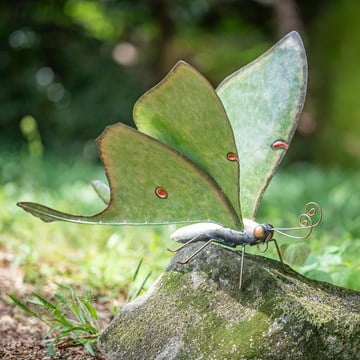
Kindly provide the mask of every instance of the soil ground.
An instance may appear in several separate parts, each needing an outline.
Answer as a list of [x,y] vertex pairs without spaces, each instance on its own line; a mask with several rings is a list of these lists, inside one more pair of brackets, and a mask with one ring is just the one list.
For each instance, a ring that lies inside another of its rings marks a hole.
[[[24,283],[22,271],[11,266],[11,255],[0,251],[0,359],[5,360],[13,359],[22,360],[34,359],[49,360],[58,360],[62,359],[81,360],[85,359],[100,360],[106,359],[99,353],[94,357],[81,347],[71,347],[60,349],[56,349],[56,355],[51,357],[46,350],[47,345],[44,336],[48,327],[37,319],[29,317],[25,312],[18,307],[14,305],[7,295],[7,293],[16,294],[14,295],[21,299],[29,298],[34,289],[32,285]],[[112,320],[112,315],[108,310],[113,304],[98,301],[94,305],[98,313],[101,323],[101,328],[104,328]],[[50,286],[45,288],[41,295],[50,296],[55,290]]]

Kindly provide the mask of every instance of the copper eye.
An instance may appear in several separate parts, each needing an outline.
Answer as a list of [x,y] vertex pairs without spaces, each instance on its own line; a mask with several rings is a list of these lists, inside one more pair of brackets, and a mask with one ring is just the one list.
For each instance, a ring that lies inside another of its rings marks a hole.
[[255,237],[256,238],[260,239],[261,238],[265,235],[265,230],[263,226],[262,225],[258,225],[254,228],[253,233]]

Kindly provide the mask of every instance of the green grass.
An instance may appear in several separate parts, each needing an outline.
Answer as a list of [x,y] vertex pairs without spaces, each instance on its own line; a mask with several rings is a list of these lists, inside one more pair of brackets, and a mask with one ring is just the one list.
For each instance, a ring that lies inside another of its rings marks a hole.
[[303,266],[292,266],[307,276],[320,280],[324,280],[340,286],[360,290],[360,280],[359,276],[360,264],[360,203],[359,199],[360,189],[360,171],[345,171],[338,169],[330,169],[324,170],[305,164],[299,164],[292,167],[288,167],[275,176],[264,197],[258,219],[260,221],[268,221],[275,226],[292,226],[296,224],[296,215],[301,213],[303,204],[309,201],[316,201],[321,205],[323,213],[323,220],[307,240],[294,240],[279,236],[278,238],[281,245],[298,245],[309,245],[310,254]]
[[93,356],[97,350],[97,339],[100,333],[99,319],[96,310],[91,304],[88,294],[78,295],[74,289],[68,286],[58,285],[58,288],[52,299],[49,300],[39,294],[33,294],[33,298],[25,303],[13,295],[8,295],[13,302],[30,316],[38,319],[47,325],[49,329],[46,334],[49,341],[47,352],[51,355],[56,355],[55,347],[63,348],[77,346],[82,346]]
[[[126,297],[133,296],[151,271],[147,286],[165,269],[172,255],[165,248],[177,246],[169,241],[169,236],[176,226],[151,226],[147,227],[131,226],[96,226],[65,223],[44,223],[26,213],[15,205],[19,201],[35,201],[58,209],[75,213],[90,214],[102,209],[104,206],[89,184],[92,179],[105,179],[102,167],[76,159],[63,159],[52,157],[33,159],[15,154],[3,154],[0,160],[1,175],[0,196],[0,249],[14,254],[13,266],[21,267],[25,274],[25,279],[41,288],[46,281],[54,281],[60,283],[83,284],[95,290],[119,293]],[[266,193],[258,214],[258,221],[271,223],[275,226],[293,226],[297,224],[297,218],[307,201],[316,201],[321,204],[323,211],[323,221],[309,239],[303,241],[277,236],[280,245],[288,254],[287,258],[291,258],[291,254],[304,251],[300,244],[308,246],[311,253],[304,264],[293,266],[308,276],[329,281],[338,285],[360,290],[359,268],[360,264],[360,202],[357,197],[360,192],[360,172],[344,172],[335,169],[325,170],[303,164],[286,168],[275,176]],[[132,276],[141,258],[143,262],[135,282]],[[274,256],[272,246],[265,256]],[[299,246],[295,252],[291,246]]]
[[[109,290],[122,293],[126,297],[137,291],[145,277],[152,271],[148,284],[165,268],[171,255],[165,250],[170,244],[169,237],[172,227],[135,227],[79,225],[68,223],[45,223],[29,215],[16,206],[16,202],[23,200],[36,201],[66,211],[90,214],[102,209],[104,205],[88,183],[93,179],[105,179],[102,167],[74,159],[65,162],[58,158],[48,158],[44,160],[33,160],[16,156],[6,155],[6,164],[0,164],[3,170],[0,191],[0,249],[15,254],[13,266],[20,266],[25,273],[25,280],[41,287],[48,280],[59,282],[84,284],[98,291]],[[133,274],[140,259],[144,259],[136,281],[133,281]]]

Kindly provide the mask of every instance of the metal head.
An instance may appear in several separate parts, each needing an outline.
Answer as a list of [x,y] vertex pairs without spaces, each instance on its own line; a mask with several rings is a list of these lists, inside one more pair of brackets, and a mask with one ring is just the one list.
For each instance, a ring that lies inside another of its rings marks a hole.
[[253,242],[250,243],[250,245],[256,245],[265,243],[269,241],[273,238],[274,231],[274,227],[270,224],[259,224],[254,228],[253,232],[254,238]]

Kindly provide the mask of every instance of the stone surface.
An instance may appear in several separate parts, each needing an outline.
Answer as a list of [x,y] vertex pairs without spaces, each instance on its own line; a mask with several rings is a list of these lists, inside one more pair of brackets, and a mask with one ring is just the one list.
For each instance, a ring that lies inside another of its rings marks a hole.
[[99,340],[99,346],[108,359],[146,359],[150,360],[187,359],[212,359],[216,360],[235,359],[306,359],[360,359],[360,293],[307,279],[300,275],[284,273],[279,263],[260,256],[246,255],[242,290],[238,289],[240,262],[240,253],[212,244],[185,266],[175,263],[193,253],[200,244],[193,244],[174,256],[168,268],[145,295],[128,304],[103,333]]

